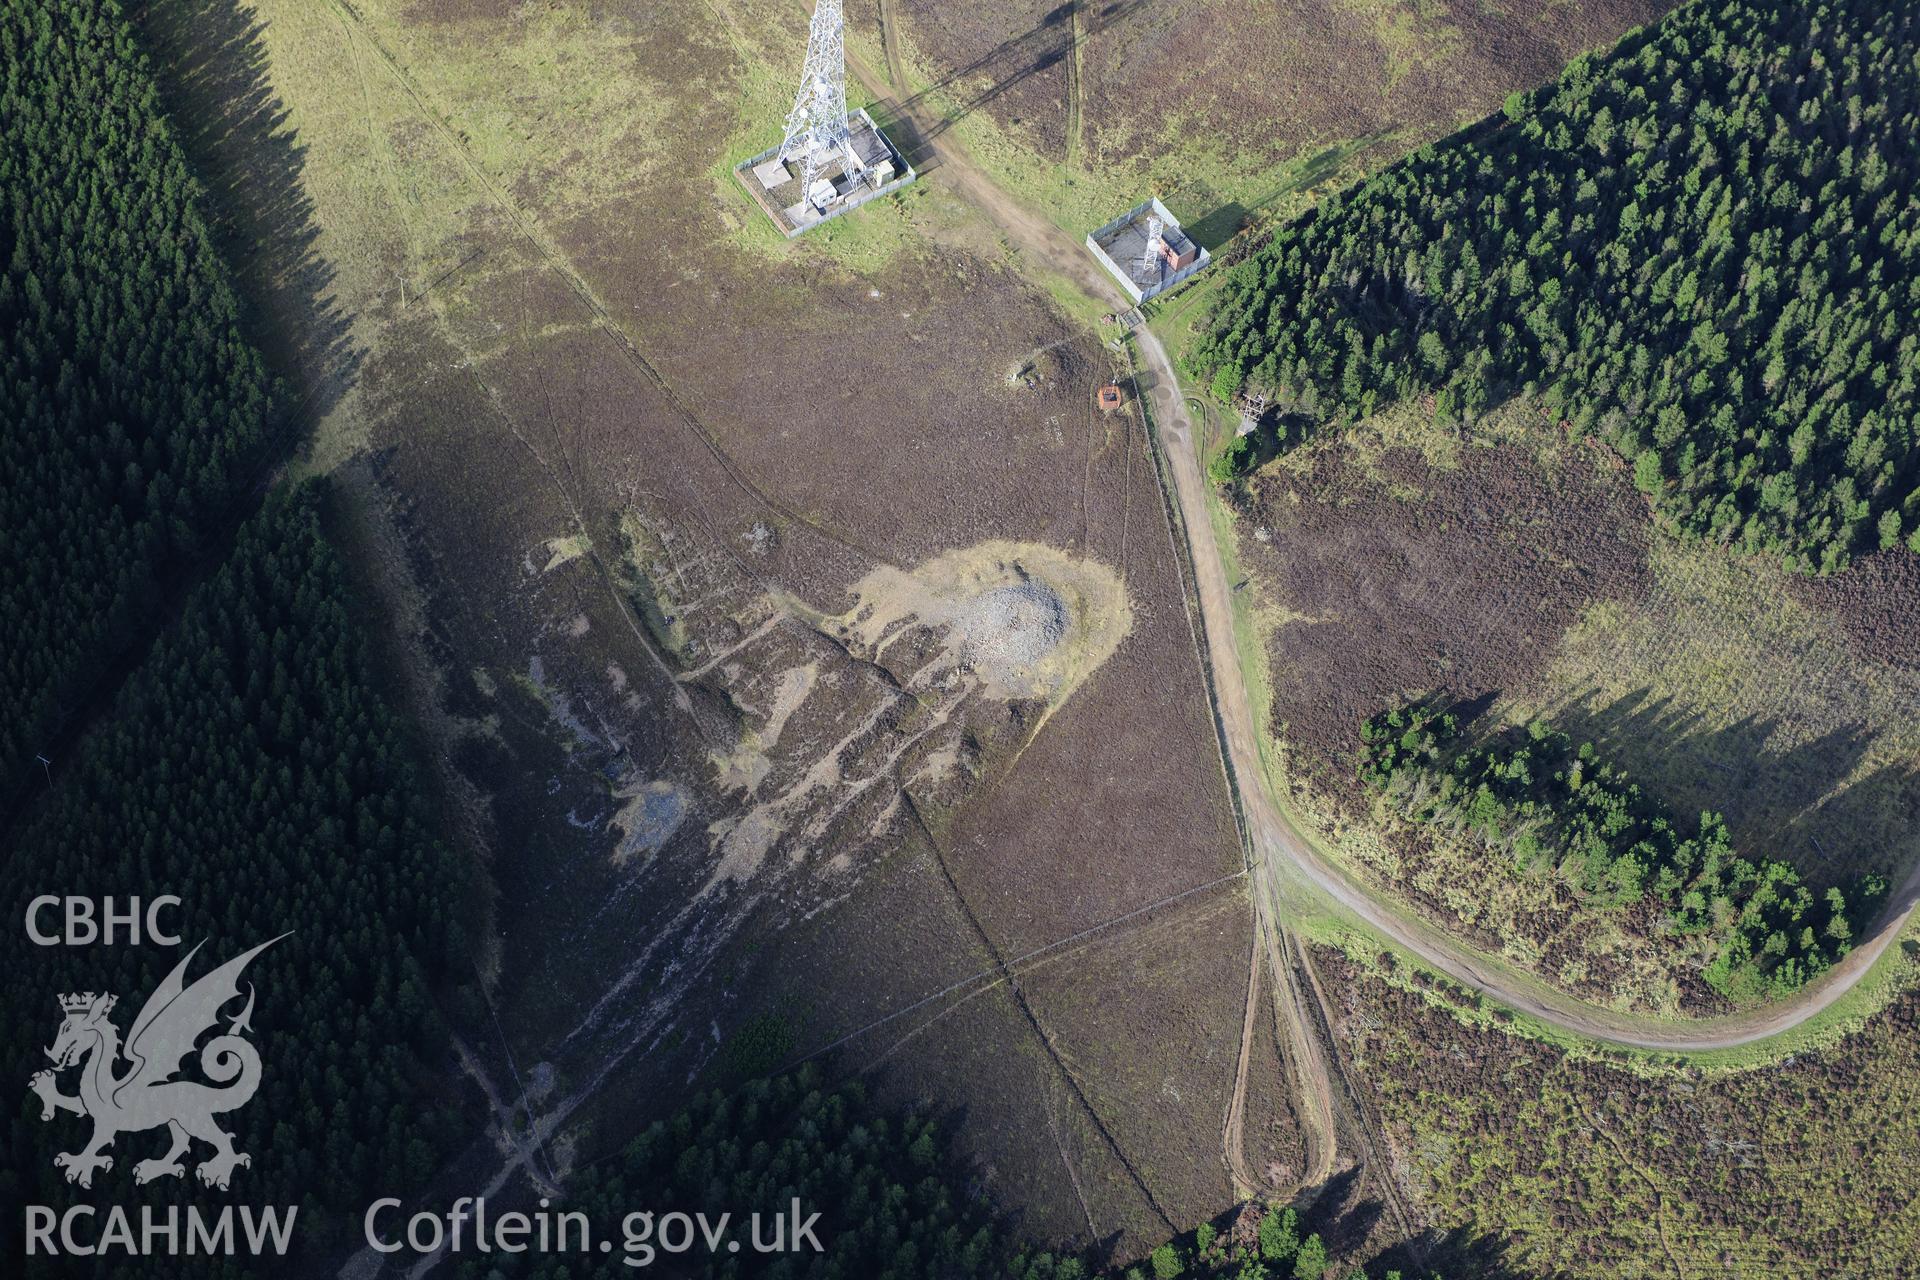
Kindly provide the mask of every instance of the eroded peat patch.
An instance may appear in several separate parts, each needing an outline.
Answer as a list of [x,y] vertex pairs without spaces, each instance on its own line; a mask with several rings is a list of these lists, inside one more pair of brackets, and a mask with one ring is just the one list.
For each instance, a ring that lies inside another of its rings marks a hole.
[[1112,567],[1041,544],[996,540],[942,554],[909,570],[883,565],[854,584],[855,608],[834,618],[815,614],[811,620],[876,662],[915,625],[933,626],[941,635],[943,669],[969,671],[988,692],[1005,700],[1037,699],[1051,706],[1062,702],[1115,651],[1132,627],[1132,610],[1122,581]]

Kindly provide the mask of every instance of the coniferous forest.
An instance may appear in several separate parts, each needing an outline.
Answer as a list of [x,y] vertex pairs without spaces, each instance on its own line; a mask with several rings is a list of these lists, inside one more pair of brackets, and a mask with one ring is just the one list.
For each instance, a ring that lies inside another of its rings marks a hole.
[[[202,195],[162,108],[134,30],[113,0],[26,0],[0,10],[0,418],[0,613],[9,625],[0,679],[0,785],[37,794],[7,832],[3,876],[16,923],[34,896],[177,896],[180,946],[37,947],[15,927],[4,996],[12,1077],[27,1081],[61,1022],[60,993],[107,989],[123,1004],[122,1027],[188,949],[200,943],[188,981],[254,945],[285,934],[245,972],[264,1070],[258,1098],[228,1121],[253,1164],[238,1173],[252,1202],[302,1205],[301,1244],[337,1243],[369,1186],[418,1187],[465,1131],[444,1083],[446,1032],[433,1000],[467,975],[452,960],[466,951],[452,918],[463,876],[429,829],[399,724],[381,699],[343,565],[321,530],[322,487],[278,491],[233,535],[266,450],[271,378],[240,326],[240,306],[197,203]],[[10,1203],[59,1203],[72,1194],[52,1156],[84,1146],[85,1119],[45,1119],[29,1095],[10,1111],[0,1182]],[[133,1164],[163,1151],[165,1132],[128,1134],[92,1194],[109,1199],[132,1184]],[[79,734],[44,783],[34,756],[60,731]],[[0,1231],[17,1256],[17,1214]]]
[[[244,977],[249,1038],[265,1065],[257,1098],[220,1120],[252,1162],[237,1172],[229,1203],[301,1206],[294,1259],[33,1257],[34,1275],[334,1274],[361,1249],[369,1201],[472,1192],[536,1115],[513,1054],[546,1033],[483,1013],[463,913],[480,877],[442,841],[437,788],[387,695],[355,569],[327,534],[338,497],[326,480],[266,485],[282,394],[244,325],[244,305],[209,231],[208,210],[120,0],[8,0],[0,9],[0,792],[0,905],[14,914],[0,1012],[11,1029],[0,1075],[14,1084],[0,1188],[8,1205],[212,1204],[192,1174],[135,1183],[135,1165],[166,1153],[165,1128],[123,1132],[89,1188],[70,1184],[54,1158],[87,1144],[88,1117],[42,1111],[26,1083],[47,1068],[66,993],[112,992],[120,1031],[193,946],[189,980],[272,938]],[[1255,389],[1292,417],[1324,427],[1429,394],[1438,417],[1461,420],[1523,395],[1625,455],[1640,488],[1683,530],[1822,573],[1876,549],[1920,544],[1920,7],[1881,0],[1698,2],[1308,215],[1231,273],[1199,357],[1221,395]],[[1086,1252],[1042,1249],[1003,1194],[1022,1185],[956,1151],[934,1115],[876,1101],[856,1074],[810,1064],[767,1076],[796,1046],[752,1019],[717,1073],[740,1087],[658,1098],[663,1119],[636,1133],[585,1103],[578,1058],[540,1064],[570,1100],[556,1198],[610,1232],[630,1213],[820,1211],[820,1253],[695,1253],[659,1261],[659,1273],[712,1277],[1351,1280],[1400,1272],[1331,1265],[1375,1239],[1369,1204],[1335,1216],[1336,1195],[1244,1202],[1111,1271],[1066,1144],[1054,1138],[1089,1228]],[[1736,1003],[1786,994],[1846,956],[1885,891],[1875,880],[1816,892],[1782,863],[1735,853],[1720,818],[1676,819],[1623,774],[1545,725],[1471,735],[1437,704],[1386,711],[1364,727],[1362,775],[1412,823],[1446,824],[1529,867],[1553,864],[1603,909],[1655,905],[1663,928],[1701,955],[1705,982]],[[180,945],[40,945],[17,926],[43,894],[118,905],[169,894]],[[443,1258],[448,1276],[555,1280],[635,1271],[613,1250],[583,1257],[498,1253]],[[486,1018],[520,1094],[519,1106],[468,1107],[450,1039]],[[1350,1082],[1334,1144],[1374,1140]],[[532,973],[521,996],[576,995],[557,963]],[[617,824],[565,811],[583,849]],[[1257,967],[1241,1035],[1242,1067],[1254,1061]],[[23,1256],[21,1214],[0,1215],[0,1250]],[[434,115],[435,145],[470,146],[457,120]],[[1292,1178],[1242,1179],[1223,1150],[1233,1198]],[[636,761],[569,765],[615,784]],[[427,103],[394,57],[410,122]],[[1082,544],[1094,472],[1090,441],[1079,494]],[[341,19],[354,58],[373,37],[355,16]],[[622,339],[683,418],[686,400]],[[591,1085],[636,1089],[612,1058]],[[706,448],[744,493],[746,482],[711,435]],[[1120,547],[1135,480],[1127,452]],[[1257,456],[1244,440],[1220,475]],[[36,755],[65,743],[44,776]]]
[[0,787],[17,787],[51,737],[91,698],[104,665],[137,642],[161,598],[161,579],[199,545],[248,478],[263,442],[270,405],[270,377],[240,330],[237,300],[195,202],[197,189],[128,23],[113,0],[19,0],[0,7],[0,393],[0,605],[9,632],[0,657]]
[[1920,543],[1920,207],[1920,8],[1871,0],[1700,0],[1602,53],[1577,58],[1556,83],[1508,99],[1505,112],[1418,152],[1289,226],[1233,273],[1196,363],[1212,369],[1216,391],[1256,390],[1313,424],[1431,392],[1441,417],[1471,416],[1529,389],[1578,430],[1602,436],[1633,464],[1635,480],[1683,530],[1814,570],[1834,570],[1865,551]]
[[[374,1186],[415,1187],[435,1170],[461,1129],[438,1073],[444,1070],[446,1031],[431,998],[464,946],[448,912],[461,878],[420,812],[419,788],[397,721],[376,691],[340,559],[321,531],[318,482],[275,494],[241,531],[228,561],[188,597],[181,619],[164,634],[85,743],[52,799],[17,839],[3,871],[16,922],[37,893],[178,895],[183,906],[163,919],[182,936],[181,946],[35,947],[13,930],[4,1000],[10,1078],[22,1081],[46,1063],[35,1046],[51,1043],[61,1017],[57,993],[105,988],[120,997],[123,1028],[186,949],[204,942],[188,980],[258,943],[292,932],[253,961],[243,979],[258,992],[252,1020],[265,1071],[257,1098],[225,1119],[255,1163],[239,1174],[253,1203],[302,1203],[302,1241],[316,1239],[327,1208],[349,1213]],[[43,1123],[30,1097],[10,1110],[4,1181],[10,1202],[59,1203],[71,1194],[51,1158],[81,1145],[86,1122],[64,1115]],[[164,1130],[123,1135],[105,1191],[130,1182],[133,1161],[161,1153]]]
[[1707,938],[1714,953],[1701,975],[1716,991],[1740,1003],[1784,996],[1833,966],[1871,922],[1888,887],[1876,876],[1816,895],[1791,865],[1776,859],[1748,857],[1733,849],[1722,815],[1706,811],[1691,828],[1617,767],[1543,723],[1474,733],[1443,705],[1415,704],[1382,712],[1361,725],[1361,777],[1410,820],[1469,835],[1522,871],[1561,870],[1589,900],[1603,907],[1626,907],[1649,899],[1661,906],[1674,939]]

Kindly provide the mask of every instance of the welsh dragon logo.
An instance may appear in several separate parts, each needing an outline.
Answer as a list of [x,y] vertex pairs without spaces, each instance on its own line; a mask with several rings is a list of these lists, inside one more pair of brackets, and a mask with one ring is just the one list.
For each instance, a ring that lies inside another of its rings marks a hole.
[[[251,983],[242,1012],[229,1018],[227,1031],[210,1039],[199,1051],[200,1070],[212,1084],[173,1079],[203,1034],[217,1025],[222,1007],[239,997],[238,978],[249,962],[279,939],[275,937],[185,985],[184,974],[199,945],[191,949],[146,1001],[123,1042],[110,1017],[118,997],[88,992],[60,997],[64,1018],[54,1044],[45,1051],[55,1065],[32,1076],[29,1088],[41,1098],[43,1121],[62,1111],[90,1117],[95,1124],[90,1141],[79,1152],[56,1154],[54,1162],[70,1182],[90,1188],[94,1172],[112,1169],[113,1159],[104,1153],[119,1134],[166,1126],[172,1144],[160,1158],[139,1161],[134,1167],[135,1183],[185,1175],[183,1160],[195,1138],[214,1147],[214,1153],[194,1168],[200,1182],[226,1190],[235,1168],[250,1165],[250,1155],[234,1150],[232,1136],[215,1124],[214,1115],[238,1110],[254,1096],[260,1081],[262,1061],[247,1039],[254,1000]],[[79,1092],[72,1096],[58,1092],[57,1073],[80,1065]],[[129,1066],[117,1075],[116,1066],[123,1058]]]

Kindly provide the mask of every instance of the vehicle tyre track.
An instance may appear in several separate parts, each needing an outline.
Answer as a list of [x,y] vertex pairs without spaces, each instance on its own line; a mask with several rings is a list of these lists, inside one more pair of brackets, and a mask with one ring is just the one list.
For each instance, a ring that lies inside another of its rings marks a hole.
[[1257,1183],[1246,1165],[1244,1146],[1244,1118],[1252,1049],[1257,1026],[1260,964],[1257,934],[1250,940],[1249,973],[1238,1056],[1222,1130],[1222,1155],[1235,1198],[1241,1200],[1249,1199],[1257,1191]]
[[[1179,576],[1192,645],[1212,713],[1215,743],[1242,847],[1243,864],[1253,884],[1253,966],[1260,964],[1262,951],[1275,988],[1273,996],[1277,1030],[1292,1047],[1283,1053],[1293,1085],[1295,1111],[1301,1122],[1306,1149],[1301,1178],[1294,1193],[1315,1185],[1329,1176],[1338,1151],[1327,1074],[1308,1029],[1308,1022],[1278,945],[1282,926],[1271,915],[1271,900],[1265,884],[1265,857],[1259,850],[1244,806],[1207,644],[1198,571],[1189,553],[1184,555],[1180,529],[1184,522],[1174,503],[1174,485],[1166,474],[1166,448],[1158,443],[1147,395],[1140,395],[1143,430],[1152,457],[1170,549]],[[1178,408],[1178,385],[1169,379],[1150,388]],[[1128,346],[1129,364],[1137,394],[1141,381]],[[1242,1054],[1250,1053],[1251,1043],[1243,1040]]]
[[1082,135],[1083,127],[1083,95],[1082,38],[1080,26],[1080,0],[1066,0],[1068,53],[1065,61],[1067,119],[1065,129],[1065,162],[1069,167],[1081,164],[1084,148]]

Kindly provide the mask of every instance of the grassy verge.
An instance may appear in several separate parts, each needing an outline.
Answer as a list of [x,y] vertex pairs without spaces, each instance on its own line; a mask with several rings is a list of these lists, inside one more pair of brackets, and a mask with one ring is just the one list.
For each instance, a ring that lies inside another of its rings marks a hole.
[[[1319,908],[1289,914],[1289,924],[1310,940],[1338,948],[1356,964],[1395,987],[1418,994],[1430,1006],[1469,1026],[1495,1028],[1554,1047],[1578,1059],[1604,1061],[1644,1074],[1684,1074],[1738,1072],[1774,1066],[1800,1055],[1831,1047],[1854,1034],[1920,977],[1920,923],[1911,922],[1859,982],[1825,1010],[1792,1028],[1751,1043],[1723,1049],[1686,1051],[1642,1048],[1597,1040],[1490,1000],[1431,970],[1415,953],[1363,927],[1331,905],[1322,903]],[[1380,957],[1392,956],[1390,966]]]
[[1149,325],[1162,340],[1177,367],[1190,372],[1188,353],[1211,317],[1213,301],[1225,282],[1227,272],[1216,264],[1170,295],[1150,301],[1144,309]]

